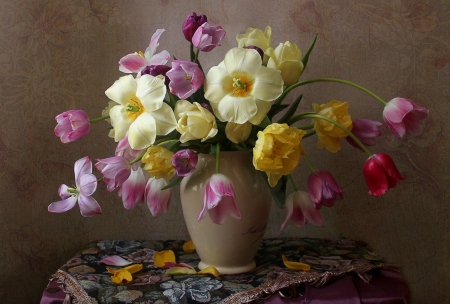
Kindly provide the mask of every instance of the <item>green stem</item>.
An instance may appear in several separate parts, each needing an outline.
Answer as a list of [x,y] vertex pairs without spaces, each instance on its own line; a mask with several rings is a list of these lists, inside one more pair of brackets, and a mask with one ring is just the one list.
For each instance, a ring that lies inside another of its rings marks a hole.
[[141,152],[139,156],[138,156],[133,160],[128,164],[132,165],[137,162],[141,160],[144,155],[147,151],[147,149],[145,149],[145,150]]
[[296,127],[299,129],[306,130],[312,129],[314,128],[314,124],[309,124],[311,125],[304,126],[300,126]]
[[363,91],[373,97],[379,101],[384,105],[388,104],[387,103],[386,101],[371,91],[362,86],[347,80],[340,79],[336,78],[315,78],[317,79],[312,79],[300,82],[299,82],[288,87],[278,98],[275,102],[275,104],[281,104],[281,103],[284,99],[294,88],[311,83],[320,82],[333,82],[346,84],[354,87]]
[[160,146],[170,143],[174,142],[178,142],[178,140],[176,139],[168,139],[170,140],[165,140],[160,142],[154,145],[159,146]]
[[288,176],[294,189],[294,191],[298,191],[298,189],[293,178],[291,174],[288,175]]
[[314,166],[310,160],[305,154],[304,157],[307,162],[309,167],[310,167],[311,171],[315,171],[316,170]]
[[219,167],[220,165],[220,143],[217,143],[216,148],[216,173],[220,173]]
[[107,119],[111,118],[110,117],[109,115],[105,116],[104,116],[92,119],[89,119],[89,123],[93,123],[101,121]]
[[364,151],[370,156],[374,155],[367,148],[354,134],[341,124],[334,120],[322,115],[314,113],[306,113],[298,115],[296,117],[292,117],[296,119],[295,121],[297,121],[304,118],[312,118],[321,119],[329,122],[335,125],[341,129],[349,135],[363,150]]

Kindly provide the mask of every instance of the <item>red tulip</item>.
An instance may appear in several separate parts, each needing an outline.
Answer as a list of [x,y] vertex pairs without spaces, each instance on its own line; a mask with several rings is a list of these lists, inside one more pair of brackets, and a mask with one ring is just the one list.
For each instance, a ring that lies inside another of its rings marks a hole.
[[366,181],[369,188],[369,194],[376,196],[379,196],[385,193],[388,189],[396,186],[397,182],[405,180],[401,175],[392,159],[389,155],[383,153],[379,153],[370,157],[366,162],[363,170]]

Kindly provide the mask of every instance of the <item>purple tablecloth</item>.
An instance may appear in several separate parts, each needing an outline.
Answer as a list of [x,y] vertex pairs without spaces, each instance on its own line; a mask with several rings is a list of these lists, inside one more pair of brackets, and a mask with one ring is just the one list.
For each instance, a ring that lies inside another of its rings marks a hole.
[[[358,303],[373,304],[384,303],[388,304],[407,303],[409,294],[407,285],[399,273],[392,267],[375,256],[366,244],[350,240],[305,239],[268,239],[264,240],[256,260],[259,267],[254,272],[238,275],[227,275],[216,278],[205,276],[190,276],[164,277],[163,272],[152,265],[152,252],[170,248],[175,251],[178,262],[186,262],[194,265],[199,260],[196,254],[184,254],[179,249],[183,241],[103,241],[90,245],[59,269],[43,293],[41,304],[55,304],[70,303],[75,299],[80,303],[155,303],[196,303],[200,300],[207,303],[243,303],[252,299],[256,303],[299,303],[320,304],[331,303],[354,304]],[[119,254],[130,260],[136,258],[145,265],[141,275],[129,285],[119,287],[110,281],[104,265],[98,265],[99,258],[112,254]],[[278,258],[281,253],[286,254],[290,260],[298,260],[309,263],[313,269],[308,273],[293,273],[283,267]],[[194,297],[198,287],[206,285],[213,286],[198,298]],[[132,293],[128,298],[124,297],[124,292]],[[168,296],[172,291],[172,297]]]

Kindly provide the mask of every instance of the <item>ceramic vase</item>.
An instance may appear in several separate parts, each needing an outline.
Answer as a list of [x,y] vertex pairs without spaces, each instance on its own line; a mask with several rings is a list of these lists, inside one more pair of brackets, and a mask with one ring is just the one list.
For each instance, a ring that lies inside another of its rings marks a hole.
[[187,228],[201,261],[198,266],[201,270],[211,265],[216,267],[221,274],[234,274],[252,271],[256,266],[254,259],[263,237],[268,222],[272,197],[263,174],[255,169],[252,163],[252,157],[250,153],[238,151],[234,152],[220,152],[220,172],[233,181],[237,205],[242,213],[242,219],[238,220],[229,216],[223,225],[218,225],[212,222],[207,214],[201,221],[196,220],[203,205],[203,191],[206,180],[216,173],[216,161],[213,155],[200,154],[198,163],[194,172],[183,179],[180,188],[180,195],[183,213]]

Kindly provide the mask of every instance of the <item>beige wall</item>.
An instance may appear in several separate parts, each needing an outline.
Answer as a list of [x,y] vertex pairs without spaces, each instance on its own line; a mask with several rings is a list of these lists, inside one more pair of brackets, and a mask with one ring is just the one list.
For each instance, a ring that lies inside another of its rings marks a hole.
[[[107,124],[97,124],[86,138],[65,146],[53,135],[54,117],[65,109],[85,109],[92,117],[99,116],[107,101],[104,91],[120,76],[117,61],[123,55],[139,50],[144,51],[153,32],[158,28],[167,29],[160,41],[160,50],[165,49],[180,59],[188,59],[188,47],[180,30],[184,18],[191,11],[206,14],[211,23],[222,25],[227,32],[223,46],[200,58],[205,68],[218,63],[229,48],[235,46],[235,35],[250,27],[264,28],[271,24],[274,44],[289,40],[305,51],[315,32],[320,36],[304,77],[339,77],[355,81],[373,90],[387,100],[397,96],[408,97],[431,110],[424,131],[418,136],[401,140],[392,137],[386,128],[373,152],[385,151],[392,156],[407,180],[381,198],[368,197],[361,169],[367,156],[346,145],[337,155],[316,149],[314,138],[304,143],[315,166],[330,170],[344,187],[345,199],[332,208],[324,208],[325,227],[288,228],[280,236],[345,237],[367,241],[380,254],[391,262],[401,264],[403,274],[410,284],[414,303],[450,303],[449,276],[449,158],[450,28],[449,24],[450,4],[447,0],[375,0],[207,1],[149,1],[7,0],[0,2],[0,259],[0,297],[3,303],[37,303],[48,277],[83,245],[91,240],[113,238],[146,239],[187,238],[177,192],[173,196],[170,212],[155,220],[144,207],[126,212],[116,194],[98,190],[96,196],[105,214],[94,218],[81,218],[77,207],[61,216],[47,213],[48,204],[58,199],[57,190],[61,183],[70,183],[73,179],[72,163],[83,156],[102,158],[113,154],[115,144],[105,136]],[[335,84],[312,84],[296,91],[305,95],[301,110],[308,110],[313,102],[324,103],[333,98],[349,102],[351,116],[381,119],[382,104],[353,88]],[[274,208],[267,236],[276,236],[284,215],[283,211]],[[301,166],[297,175],[299,183],[304,185],[308,172],[307,166]]]

